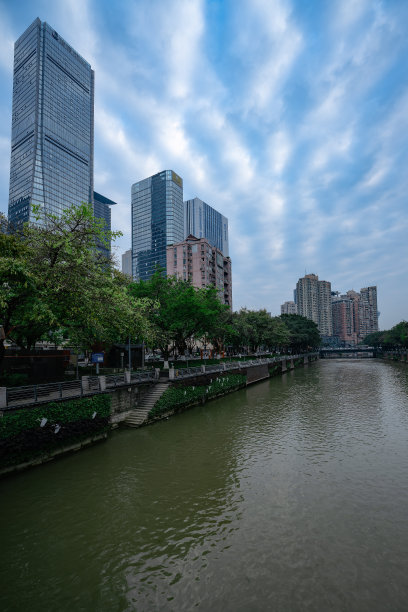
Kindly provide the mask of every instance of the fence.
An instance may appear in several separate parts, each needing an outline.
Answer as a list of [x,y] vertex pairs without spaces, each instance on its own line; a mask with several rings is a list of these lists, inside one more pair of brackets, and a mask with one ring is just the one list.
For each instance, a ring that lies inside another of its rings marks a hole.
[[[224,371],[236,370],[267,364],[280,363],[305,357],[306,355],[294,355],[269,358],[261,358],[254,360],[227,362],[223,362],[219,364],[211,365],[205,365],[197,367],[176,369],[174,368],[170,369],[169,378],[172,379],[183,379],[197,376],[206,373],[220,373]],[[318,353],[309,354],[308,355],[317,357]]]
[[[158,378],[158,374],[152,370],[140,372],[125,372],[120,374],[101,376],[85,376],[80,380],[11,388],[0,387],[0,410],[16,408],[26,405],[35,405],[41,403],[79,397],[103,392],[107,390],[131,384],[135,384],[152,381]],[[218,373],[266,364],[280,363],[306,357],[317,357],[319,353],[307,353],[307,354],[258,359],[239,362],[223,362],[219,364],[177,369],[172,368],[169,372],[169,379],[183,379],[210,373]]]
[[121,374],[104,376],[86,376],[79,380],[11,388],[0,388],[0,410],[18,407],[25,405],[33,405],[41,403],[85,396],[102,392],[122,386],[155,380],[155,371],[147,371],[145,372],[126,372]]

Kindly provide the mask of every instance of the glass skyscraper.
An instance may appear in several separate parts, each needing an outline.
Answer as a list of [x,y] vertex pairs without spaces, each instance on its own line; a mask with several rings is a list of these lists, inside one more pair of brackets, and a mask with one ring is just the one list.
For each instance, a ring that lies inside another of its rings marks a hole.
[[135,280],[148,280],[154,273],[158,266],[166,271],[166,246],[182,241],[184,236],[183,199],[183,181],[173,170],[165,170],[132,185],[131,192],[132,222],[132,275]]
[[46,23],[37,18],[15,43],[13,89],[11,158],[9,204],[9,221],[13,224],[29,221],[31,213],[30,204],[38,204],[48,212],[59,214],[68,206],[93,201],[94,93],[94,73],[89,64]]
[[192,235],[198,238],[206,238],[211,245],[219,249],[225,257],[229,257],[228,230],[228,219],[206,203],[197,197],[184,202],[184,229],[185,237]]

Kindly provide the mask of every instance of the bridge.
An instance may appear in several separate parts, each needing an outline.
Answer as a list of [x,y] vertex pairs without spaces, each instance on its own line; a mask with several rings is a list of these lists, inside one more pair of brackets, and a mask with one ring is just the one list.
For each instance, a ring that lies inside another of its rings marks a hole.
[[331,348],[327,347],[319,349],[320,357],[324,359],[325,358],[371,358],[376,357],[382,352],[381,349],[373,347],[365,347],[353,347]]

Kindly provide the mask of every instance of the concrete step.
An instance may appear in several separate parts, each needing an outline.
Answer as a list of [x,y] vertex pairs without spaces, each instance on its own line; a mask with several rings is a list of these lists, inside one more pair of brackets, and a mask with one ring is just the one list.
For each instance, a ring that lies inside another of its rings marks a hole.
[[130,427],[139,427],[147,420],[149,412],[167,389],[170,385],[167,383],[160,383],[155,385],[143,399],[138,407],[133,410],[124,421],[124,424]]

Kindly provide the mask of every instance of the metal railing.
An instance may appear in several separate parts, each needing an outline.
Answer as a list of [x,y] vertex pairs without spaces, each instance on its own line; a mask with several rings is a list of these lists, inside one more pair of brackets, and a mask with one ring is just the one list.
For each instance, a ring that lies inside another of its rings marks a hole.
[[[154,369],[141,372],[131,372],[102,376],[85,376],[80,380],[7,388],[0,388],[0,410],[5,410],[26,405],[34,405],[47,402],[79,397],[104,392],[108,389],[114,389],[122,386],[152,381],[156,379],[156,375]],[[289,355],[270,358],[260,358],[256,360],[229,362],[223,362],[219,364],[178,369],[174,371],[174,379],[181,379],[194,377],[211,373],[219,373],[232,370],[299,359],[308,356],[318,356],[319,352],[297,355]]]
[[145,372],[132,372],[130,376],[126,373],[104,376],[88,376],[84,377],[80,380],[16,387],[6,388],[3,396],[0,395],[0,410],[11,408],[20,407],[24,405],[32,405],[65,399],[81,397],[103,392],[107,389],[114,389],[121,386],[146,382],[155,379],[155,371],[147,371]]

